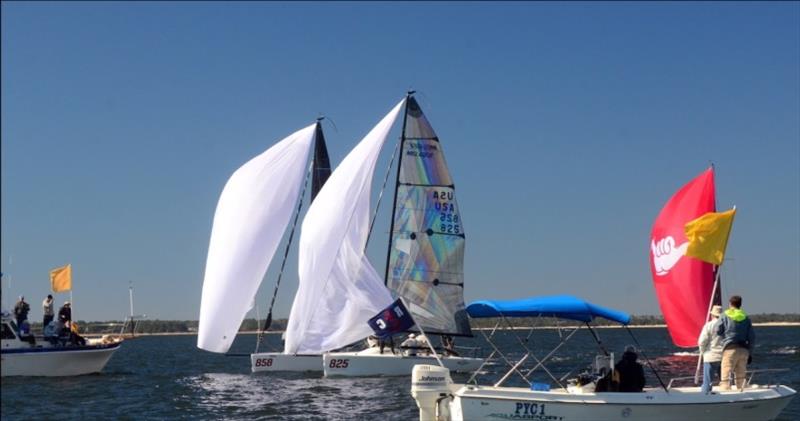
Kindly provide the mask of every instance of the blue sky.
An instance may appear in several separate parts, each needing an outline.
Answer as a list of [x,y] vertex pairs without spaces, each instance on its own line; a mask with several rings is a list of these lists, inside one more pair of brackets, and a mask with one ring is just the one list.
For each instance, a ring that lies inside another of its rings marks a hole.
[[[724,271],[724,295],[740,293],[749,312],[800,312],[800,5],[796,3],[272,3],[152,2],[2,3],[2,237],[3,303],[6,307],[21,293],[37,304],[48,291],[48,270],[72,262],[76,317],[91,320],[121,318],[127,313],[128,283],[134,282],[137,312],[159,319],[197,319],[212,216],[224,182],[237,167],[288,134],[309,124],[321,111],[335,122],[324,127],[334,165],[410,89],[419,90],[418,99],[440,137],[455,181],[467,238],[466,300],[568,293],[637,314],[658,314],[648,263],[649,232],[654,218],[671,193],[714,162],[717,168],[718,207],[739,206]],[[384,202],[368,255],[381,273],[384,267],[389,215]],[[277,316],[287,316],[296,286],[296,249],[278,299]],[[263,315],[280,261],[275,259],[257,298]],[[376,170],[375,196],[397,135],[396,128]]]

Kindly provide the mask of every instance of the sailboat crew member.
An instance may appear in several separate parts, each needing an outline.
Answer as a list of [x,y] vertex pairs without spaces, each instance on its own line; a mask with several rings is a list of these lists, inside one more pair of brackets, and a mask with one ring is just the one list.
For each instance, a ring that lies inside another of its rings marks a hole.
[[736,385],[739,390],[743,390],[745,379],[746,366],[751,360],[750,352],[754,349],[755,335],[750,319],[741,308],[742,302],[742,296],[734,295],[729,298],[730,307],[722,314],[718,328],[717,334],[723,337],[722,342],[723,350],[721,368],[721,375],[720,390],[729,390],[731,379],[731,374],[735,374]]
[[716,334],[719,323],[719,319],[722,309],[720,305],[714,305],[711,310],[711,319],[702,328],[698,341],[699,349],[702,355],[703,365],[703,380],[701,389],[704,393],[708,394],[711,390],[712,377],[716,376],[718,379],[720,374],[720,363],[722,359],[723,348],[722,343],[722,337]]

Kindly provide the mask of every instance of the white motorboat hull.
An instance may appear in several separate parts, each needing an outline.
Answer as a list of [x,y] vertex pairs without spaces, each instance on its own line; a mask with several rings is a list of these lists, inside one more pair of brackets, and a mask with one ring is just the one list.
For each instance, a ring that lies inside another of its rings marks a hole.
[[[332,352],[323,354],[323,365],[325,377],[377,376],[410,376],[415,365],[420,364],[439,364],[434,356],[407,356],[399,354],[393,354],[387,349],[384,354],[380,354],[377,348],[370,348],[363,351],[355,352]],[[442,363],[453,372],[468,372],[473,371],[480,367],[482,360],[478,358],[447,356],[440,356]]]
[[295,355],[279,353],[259,353],[251,354],[251,372],[323,372],[322,355]]
[[100,372],[105,366],[115,351],[119,348],[121,342],[104,345],[98,345],[79,347],[49,347],[21,349],[3,349],[2,354],[2,362],[1,367],[2,377],[13,376],[73,376]]
[[743,421],[774,420],[797,392],[787,386],[751,387],[742,392],[734,391],[706,395],[697,388],[673,388],[667,393],[662,389],[651,389],[641,393],[600,393],[574,394],[558,391],[539,392],[522,388],[461,386],[454,389],[454,400],[449,404],[450,420],[513,419],[566,421],[631,420],[658,420],[705,421],[712,420]]

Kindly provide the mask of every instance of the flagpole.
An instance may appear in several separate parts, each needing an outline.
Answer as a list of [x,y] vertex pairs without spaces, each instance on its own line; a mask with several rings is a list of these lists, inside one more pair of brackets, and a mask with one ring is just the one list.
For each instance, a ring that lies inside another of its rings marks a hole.
[[[717,267],[714,285],[713,284],[712,292],[706,314],[705,323],[707,323],[710,319],[710,313],[714,304],[714,299],[720,282],[721,266],[724,261],[717,266]],[[694,382],[699,385],[700,371],[701,373],[702,352],[698,357]],[[726,236],[725,243],[726,248],[732,229],[732,225],[735,219],[736,209],[736,205],[734,205],[732,209],[734,211],[731,220],[731,227],[728,231]]]
[[[710,319],[710,313],[714,303],[714,298],[719,284],[721,268],[721,265],[717,267],[715,279],[713,286],[710,300],[706,315],[705,320],[704,326]],[[694,381],[696,385],[699,384],[700,375],[701,371],[702,352],[698,357]]]

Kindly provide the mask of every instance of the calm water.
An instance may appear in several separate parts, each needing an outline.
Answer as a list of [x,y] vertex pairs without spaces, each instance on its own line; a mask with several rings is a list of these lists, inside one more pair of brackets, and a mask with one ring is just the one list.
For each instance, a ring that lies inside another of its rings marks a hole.
[[[2,379],[2,420],[39,419],[274,419],[417,419],[417,409],[409,393],[410,378],[323,379],[318,376],[300,375],[250,374],[248,358],[222,356],[197,350],[194,336],[141,337],[127,342],[113,357],[102,374],[60,379],[32,378]],[[800,390],[800,327],[759,327],[757,331],[757,348],[752,368],[791,368],[790,372],[780,374],[780,382]],[[693,374],[696,357],[682,355],[682,350],[672,347],[665,329],[633,329],[644,350],[665,379]],[[548,366],[558,377],[588,365],[597,349],[588,331],[583,330],[574,337]],[[600,329],[600,336],[609,349],[618,353],[633,340],[624,329]],[[528,342],[540,358],[544,356],[558,339],[554,331],[536,331]],[[255,348],[255,335],[244,335],[237,339],[231,352],[249,353]],[[794,398],[779,420],[800,420],[800,398]],[[487,381],[496,378],[503,367],[493,365],[481,379]],[[486,343],[477,339],[473,341],[461,340],[458,345],[481,345]],[[277,346],[277,335],[269,335],[267,346]],[[514,339],[509,337],[503,350],[513,349]],[[658,385],[657,380],[650,374],[647,385]],[[533,377],[539,381],[548,381],[540,374]],[[456,381],[464,381],[464,377],[456,376]]]

